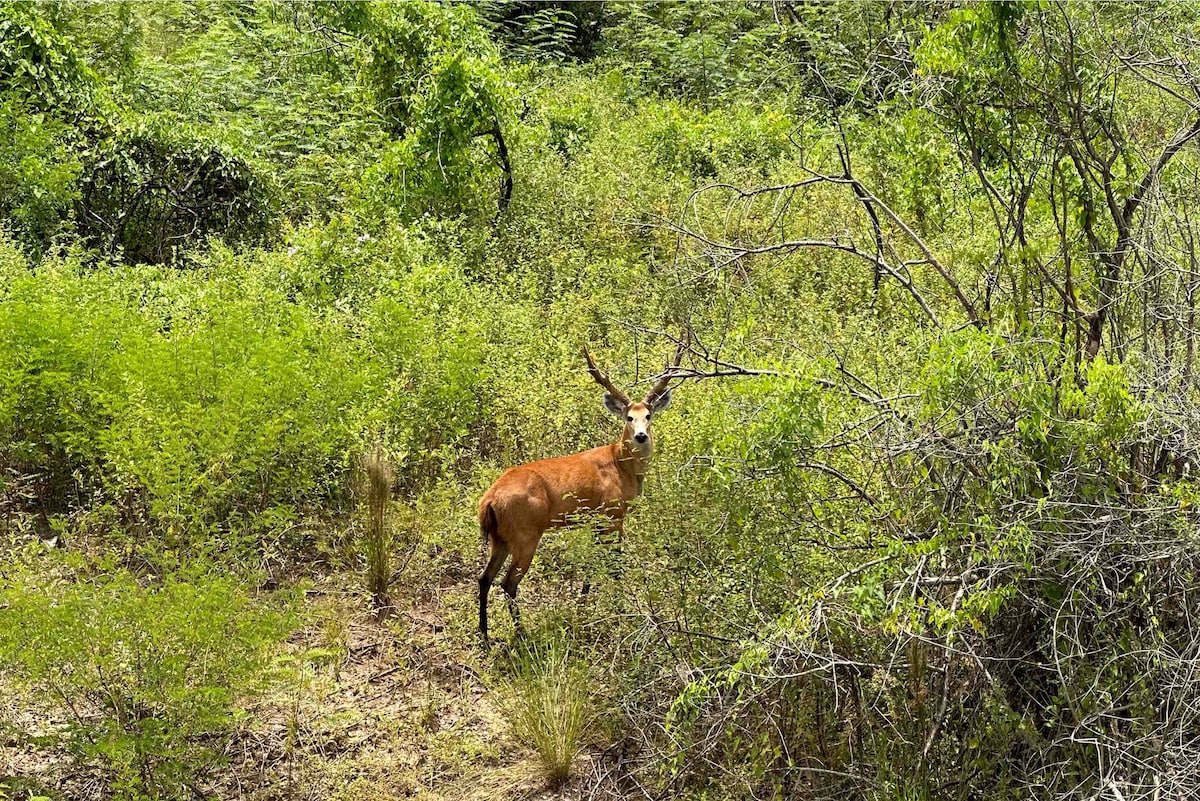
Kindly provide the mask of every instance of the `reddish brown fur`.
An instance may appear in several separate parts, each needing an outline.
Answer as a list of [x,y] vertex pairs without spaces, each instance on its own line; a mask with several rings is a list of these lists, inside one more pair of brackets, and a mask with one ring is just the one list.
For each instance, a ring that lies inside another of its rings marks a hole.
[[[490,546],[490,559],[480,578],[480,629],[487,643],[487,590],[509,554],[513,559],[501,585],[510,600],[510,609],[517,621],[518,615],[514,602],[519,583],[527,572],[541,538],[546,530],[573,522],[580,514],[599,512],[610,518],[609,530],[620,534],[628,502],[640,494],[643,479],[653,454],[653,438],[649,429],[651,416],[656,408],[666,408],[670,395],[664,394],[653,408],[645,403],[634,403],[625,408],[626,422],[619,442],[570,455],[532,462],[506,470],[481,499],[479,509],[481,531]],[[635,441],[638,432],[646,435],[644,443]]]
[[650,417],[670,404],[669,382],[689,342],[685,332],[673,359],[641,403],[633,403],[596,365],[588,349],[583,349],[590,376],[605,389],[604,402],[607,409],[625,422],[622,436],[616,443],[567,456],[537,461],[506,470],[480,500],[479,513],[480,531],[490,547],[489,559],[479,579],[479,622],[484,641],[487,645],[487,602],[490,585],[509,556],[513,557],[502,585],[515,623],[520,624],[515,600],[519,583],[527,572],[544,531],[570,523],[583,513],[599,513],[609,517],[608,529],[620,535],[628,502],[640,494],[644,477],[653,455],[653,439],[650,429]]

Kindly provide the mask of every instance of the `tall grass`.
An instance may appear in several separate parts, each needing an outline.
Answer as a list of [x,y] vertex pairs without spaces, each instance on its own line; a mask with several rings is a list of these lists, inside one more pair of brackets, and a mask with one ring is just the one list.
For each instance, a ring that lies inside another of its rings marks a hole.
[[529,745],[536,751],[548,782],[559,785],[569,777],[572,764],[579,753],[590,721],[588,698],[588,671],[585,663],[573,657],[565,643],[553,641],[541,646],[531,646],[517,657],[516,668],[508,704],[513,735],[519,742]]
[[388,513],[393,475],[392,465],[381,448],[377,446],[361,458],[361,494],[365,495],[367,516],[362,539],[362,549],[366,564],[366,587],[377,611],[382,612],[392,605],[388,593],[392,574],[391,563],[392,539]]

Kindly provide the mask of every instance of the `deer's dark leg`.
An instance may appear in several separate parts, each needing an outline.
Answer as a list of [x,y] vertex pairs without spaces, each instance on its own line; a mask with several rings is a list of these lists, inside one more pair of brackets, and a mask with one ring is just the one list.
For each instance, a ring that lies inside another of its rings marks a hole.
[[494,540],[491,544],[491,550],[489,560],[479,578],[479,625],[485,646],[488,646],[488,634],[487,603],[490,587],[509,553],[509,549],[502,543]]
[[534,549],[530,548],[526,553],[514,553],[513,560],[502,584],[502,588],[509,598],[509,608],[515,627],[520,628],[520,611],[516,603],[516,599],[519,583],[527,573],[533,557]]
[[615,534],[615,540],[612,547],[613,555],[613,561],[615,565],[614,575],[618,580],[623,578],[624,570],[622,557],[624,550],[624,541],[623,543],[624,531],[623,525],[624,519],[624,510],[622,507],[621,514],[613,518],[611,529]]

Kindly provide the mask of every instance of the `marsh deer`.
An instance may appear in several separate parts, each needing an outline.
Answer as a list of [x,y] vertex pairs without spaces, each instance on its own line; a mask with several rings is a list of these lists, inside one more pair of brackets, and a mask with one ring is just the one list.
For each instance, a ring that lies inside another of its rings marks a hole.
[[603,406],[625,424],[621,435],[615,443],[570,455],[532,462],[506,470],[481,498],[478,515],[482,536],[490,547],[489,559],[479,579],[479,624],[485,646],[488,642],[487,603],[489,590],[504,561],[511,555],[512,560],[502,584],[514,622],[519,624],[519,611],[515,602],[519,583],[528,571],[541,537],[547,529],[566,525],[585,513],[599,513],[608,517],[607,528],[620,536],[628,502],[641,494],[645,475],[654,453],[651,416],[667,408],[671,400],[670,379],[688,345],[685,337],[663,374],[641,402],[633,402],[598,368],[586,346],[583,351],[591,377],[604,388]]

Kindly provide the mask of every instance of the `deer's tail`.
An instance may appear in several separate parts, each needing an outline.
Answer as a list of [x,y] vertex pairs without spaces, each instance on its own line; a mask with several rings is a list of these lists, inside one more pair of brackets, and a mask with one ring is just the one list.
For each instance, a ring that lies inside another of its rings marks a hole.
[[489,501],[481,504],[479,512],[479,520],[481,536],[484,542],[488,544],[498,541],[498,523],[494,509]]

